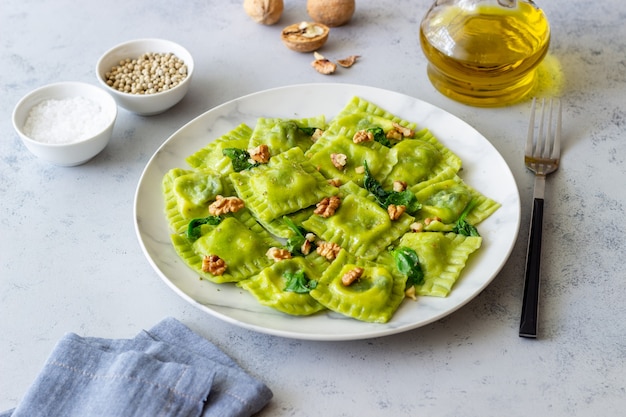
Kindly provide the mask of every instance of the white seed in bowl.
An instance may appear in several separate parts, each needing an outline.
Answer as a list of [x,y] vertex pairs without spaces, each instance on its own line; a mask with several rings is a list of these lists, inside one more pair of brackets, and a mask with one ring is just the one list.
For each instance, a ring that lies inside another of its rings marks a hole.
[[91,100],[84,97],[72,97],[64,99],[47,99],[34,106],[30,111],[23,128],[24,133],[30,138],[39,142],[56,144],[77,142],[95,136],[108,126],[109,121],[99,105]]
[[187,77],[188,69],[185,62],[172,53],[146,53],[135,59],[128,58],[124,60],[120,61],[119,65],[111,68],[105,75],[105,82],[113,88],[119,91],[132,94],[152,94],[168,90],[173,88],[179,84]]

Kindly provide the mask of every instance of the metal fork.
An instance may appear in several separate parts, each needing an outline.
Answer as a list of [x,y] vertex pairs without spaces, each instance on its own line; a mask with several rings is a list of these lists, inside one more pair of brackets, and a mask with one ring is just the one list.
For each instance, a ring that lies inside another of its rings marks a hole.
[[[539,292],[542,231],[545,184],[546,176],[558,169],[560,158],[560,151],[562,116],[561,102],[557,99],[551,100],[541,99],[541,115],[536,134],[535,118],[537,99],[533,99],[524,159],[526,167],[535,173],[534,194],[526,264],[525,281],[519,335],[520,337],[537,338],[537,316]],[[555,118],[552,113],[556,113]]]

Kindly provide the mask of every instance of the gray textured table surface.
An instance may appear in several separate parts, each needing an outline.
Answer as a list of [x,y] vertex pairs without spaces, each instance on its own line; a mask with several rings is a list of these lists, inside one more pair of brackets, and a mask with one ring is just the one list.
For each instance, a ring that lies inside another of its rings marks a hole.
[[[363,60],[349,70],[327,77],[310,70],[311,56],[288,51],[279,40],[280,28],[307,18],[304,0],[288,1],[280,23],[269,27],[254,24],[244,13],[240,1],[123,1],[91,2],[6,0],[0,10],[0,138],[0,410],[16,406],[58,339],[68,331],[99,337],[128,337],[168,316],[174,316],[222,348],[275,392],[274,401],[260,414],[270,416],[364,415],[495,416],[617,416],[626,407],[626,270],[625,181],[626,170],[626,3],[617,0],[590,3],[580,0],[541,2],[553,26],[550,57],[561,72],[565,143],[561,169],[549,179],[545,212],[543,277],[540,339],[528,340],[517,337],[533,177],[522,165],[523,141],[529,113],[528,102],[504,108],[480,109],[453,102],[436,92],[426,79],[425,60],[418,43],[418,24],[430,4],[426,1],[357,1],[357,11],[349,25],[337,29],[322,52],[330,56],[361,55]],[[227,324],[187,304],[158,278],[140,250],[133,226],[133,197],[141,172],[156,149],[182,125],[215,106],[239,96],[277,86],[331,81],[369,85],[405,93],[433,104],[467,121],[493,143],[512,169],[522,199],[522,227],[512,255],[492,284],[466,306],[444,319],[415,330],[383,338],[345,342],[300,341],[261,334]],[[184,44],[196,58],[196,70],[191,91],[180,104],[162,115],[146,118],[120,110],[111,143],[97,158],[78,168],[59,168],[39,161],[26,150],[11,126],[11,113],[18,100],[32,89],[52,82],[74,80],[95,83],[94,66],[100,54],[116,43],[140,37],[164,37]]]

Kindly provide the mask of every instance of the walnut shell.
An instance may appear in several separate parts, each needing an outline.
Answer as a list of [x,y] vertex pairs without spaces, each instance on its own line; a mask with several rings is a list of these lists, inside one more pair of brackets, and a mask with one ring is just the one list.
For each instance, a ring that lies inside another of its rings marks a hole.
[[281,33],[281,39],[288,48],[298,52],[312,52],[322,47],[326,42],[328,38],[330,30],[326,25],[319,23],[302,22],[290,25],[283,29]]

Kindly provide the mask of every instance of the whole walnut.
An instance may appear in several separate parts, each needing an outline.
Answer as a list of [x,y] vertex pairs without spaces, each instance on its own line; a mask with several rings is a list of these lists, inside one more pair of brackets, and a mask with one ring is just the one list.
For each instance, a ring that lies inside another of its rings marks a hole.
[[307,12],[312,19],[317,22],[322,23],[330,27],[335,27],[343,25],[349,22],[355,11],[355,0],[307,0]]
[[267,25],[271,25],[277,22],[281,17],[284,7],[283,0],[244,0],[243,5],[245,11],[255,22]]

